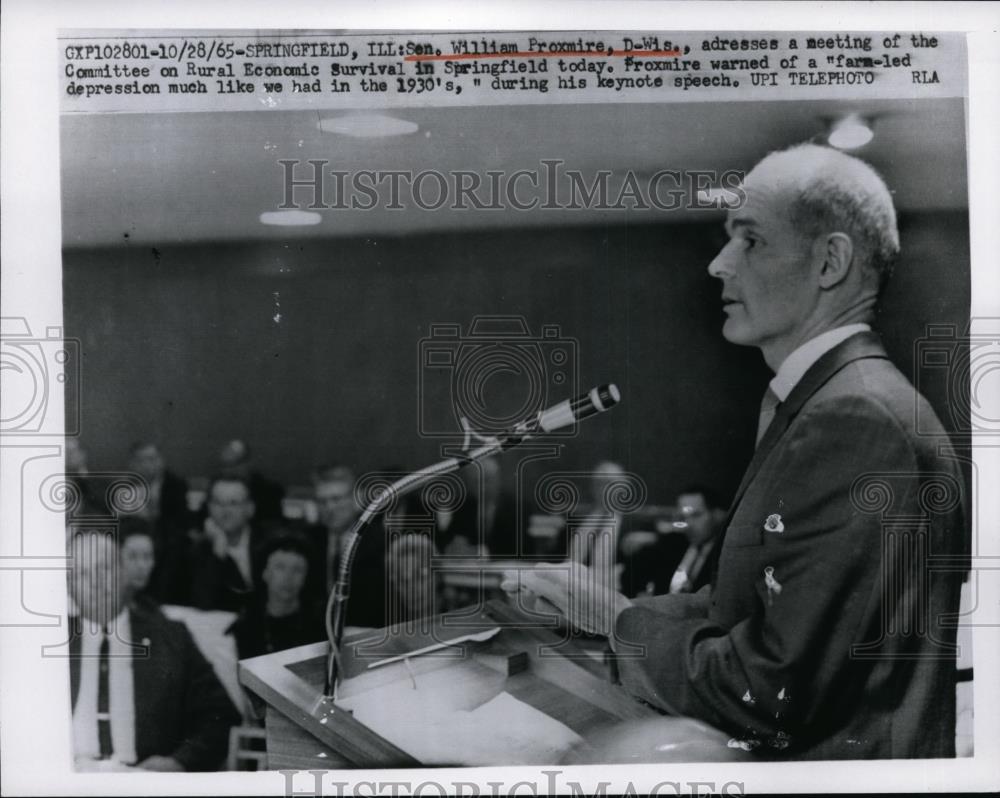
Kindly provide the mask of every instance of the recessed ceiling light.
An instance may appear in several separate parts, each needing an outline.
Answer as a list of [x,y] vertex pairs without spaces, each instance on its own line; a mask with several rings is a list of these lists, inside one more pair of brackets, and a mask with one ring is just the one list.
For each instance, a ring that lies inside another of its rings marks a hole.
[[874,135],[873,128],[873,121],[864,118],[856,114],[851,114],[837,120],[832,124],[828,139],[830,145],[839,149],[856,149],[870,142]]
[[321,131],[326,132],[361,138],[377,138],[404,135],[415,133],[419,128],[417,124],[409,121],[389,116],[373,114],[359,114],[321,119],[318,124]]
[[322,217],[318,212],[314,212],[298,210],[283,210],[261,213],[259,218],[260,222],[267,225],[282,226],[308,226],[317,224],[321,221]]

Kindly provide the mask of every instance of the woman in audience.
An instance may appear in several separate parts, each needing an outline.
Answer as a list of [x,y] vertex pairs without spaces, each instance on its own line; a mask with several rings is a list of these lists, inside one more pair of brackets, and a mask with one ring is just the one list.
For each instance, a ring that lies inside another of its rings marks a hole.
[[303,592],[310,566],[310,546],[300,534],[284,533],[271,538],[264,545],[261,560],[264,564],[261,581],[249,603],[227,632],[235,638],[239,658],[244,659],[323,640],[325,636],[321,607],[305,599]]

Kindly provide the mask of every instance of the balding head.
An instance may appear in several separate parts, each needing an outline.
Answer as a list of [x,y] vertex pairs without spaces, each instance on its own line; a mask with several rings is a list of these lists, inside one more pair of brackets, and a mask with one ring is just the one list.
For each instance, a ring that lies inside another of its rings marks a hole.
[[851,239],[855,261],[868,275],[880,291],[887,280],[899,251],[899,240],[896,215],[891,195],[883,180],[868,163],[835,149],[813,144],[802,144],[768,155],[757,164],[744,181],[746,186],[763,177],[772,185],[779,184],[786,193],[791,221],[808,240],[840,231]]
[[895,214],[888,189],[872,168],[860,160],[828,148],[806,144],[766,156],[743,180],[743,204],[728,211],[726,225],[730,240],[709,265],[709,273],[723,282],[724,336],[733,343],[760,348],[771,369],[777,371],[784,359],[799,346],[824,332],[858,322],[873,322],[877,297],[899,248]]

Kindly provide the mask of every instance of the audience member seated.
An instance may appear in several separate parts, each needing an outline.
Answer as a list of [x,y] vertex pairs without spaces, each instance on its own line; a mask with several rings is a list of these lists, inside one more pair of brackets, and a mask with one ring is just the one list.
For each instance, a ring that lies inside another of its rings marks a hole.
[[[349,531],[361,512],[355,496],[355,478],[352,470],[344,466],[325,466],[316,472],[315,494],[320,520],[320,524],[306,528],[306,532],[314,552],[313,562],[317,564],[307,589],[311,597],[325,600],[335,584]],[[375,519],[361,537],[354,559],[346,619],[346,625],[379,628],[385,625],[386,582],[385,577],[385,529],[382,519]]]
[[282,485],[265,477],[254,469],[252,455],[249,447],[241,440],[231,440],[224,445],[219,453],[219,474],[226,477],[242,479],[248,485],[250,496],[256,508],[256,518],[262,522],[282,520],[282,501],[285,492]]
[[90,512],[96,515],[111,518],[117,515],[109,489],[122,475],[105,472],[92,473],[89,467],[88,454],[76,437],[67,437],[64,444],[65,464],[65,477],[75,494],[75,501],[81,506],[88,507]]
[[466,494],[457,498],[453,507],[438,509],[434,514],[434,543],[445,555],[477,557],[487,556],[500,557],[512,557],[517,554],[516,531],[517,514],[515,500],[510,494],[502,491],[502,477],[499,457],[488,457],[473,464],[458,472]]
[[186,481],[169,470],[157,445],[150,442],[136,442],[130,449],[129,468],[145,480],[148,487],[148,498],[144,505],[133,514],[157,525],[157,531],[163,537],[165,532],[176,533],[185,532],[190,522],[187,501],[188,486]]
[[240,477],[220,476],[213,480],[208,491],[208,516],[204,522],[204,535],[194,544],[190,565],[190,604],[201,609],[239,612],[245,607],[259,578],[262,567],[258,556],[268,535],[264,528],[252,521],[255,515],[255,505],[251,498],[249,486]]
[[622,578],[622,591],[627,596],[695,592],[712,581],[718,555],[717,541],[722,511],[710,490],[701,486],[691,486],[682,491],[677,498],[678,519],[683,523],[682,531],[661,534],[649,545],[635,547],[626,557],[626,566]]
[[617,491],[624,491],[631,496],[635,489],[622,466],[614,462],[604,461],[596,466],[587,484],[588,499],[569,520],[567,525],[568,539],[568,558],[589,567],[596,578],[617,589],[619,580],[621,552],[620,543],[632,525],[632,519],[616,509],[613,497]]
[[118,537],[121,555],[121,577],[125,584],[127,600],[156,601],[153,575],[157,566],[154,533],[151,523],[141,518],[124,517],[119,523]]
[[405,533],[392,538],[386,554],[386,564],[387,580],[390,587],[387,616],[387,625],[412,622],[444,611],[440,582],[431,569],[431,559],[435,553],[433,541],[425,534]]
[[115,535],[99,529],[85,528],[70,532],[70,669],[74,755],[79,770],[120,769],[130,766],[156,771],[215,770],[224,762],[230,727],[239,722],[239,714],[183,624],[168,620],[152,602],[126,602],[128,583],[119,573],[121,559]]
[[264,564],[260,582],[250,602],[228,631],[235,638],[239,659],[245,659],[326,639],[322,606],[308,600],[304,590],[310,567],[311,550],[305,538],[297,534],[284,534],[272,538],[265,545],[260,559]]

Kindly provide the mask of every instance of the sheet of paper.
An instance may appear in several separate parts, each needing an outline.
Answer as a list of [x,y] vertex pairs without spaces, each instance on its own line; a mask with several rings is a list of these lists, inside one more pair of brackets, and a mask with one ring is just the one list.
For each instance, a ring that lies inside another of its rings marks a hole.
[[419,711],[413,712],[414,707],[383,703],[382,708],[392,706],[392,712],[373,711],[370,707],[356,711],[354,716],[390,741],[426,764],[451,765],[556,764],[571,747],[583,740],[565,725],[506,692],[502,692],[473,710],[435,709],[430,702],[420,702]]

